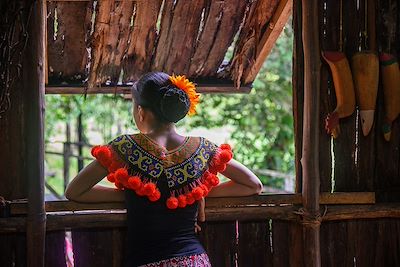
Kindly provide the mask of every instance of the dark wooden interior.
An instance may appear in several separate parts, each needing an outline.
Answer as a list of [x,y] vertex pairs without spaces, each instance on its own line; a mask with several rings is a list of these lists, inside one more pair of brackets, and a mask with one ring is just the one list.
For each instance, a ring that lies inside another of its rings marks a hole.
[[[376,50],[400,56],[400,1],[337,0],[285,1],[264,0],[252,1],[178,1],[175,7],[172,1],[104,1],[96,7],[96,17],[92,16],[94,1],[39,1],[20,0],[0,5],[3,27],[0,34],[14,46],[4,46],[0,71],[9,75],[0,77],[2,92],[9,92],[9,101],[2,101],[0,108],[0,194],[4,199],[0,204],[0,266],[65,266],[65,233],[71,231],[76,266],[121,266],[124,257],[125,213],[123,204],[79,204],[66,201],[44,203],[43,134],[44,93],[129,93],[129,84],[149,70],[163,70],[168,72],[187,73],[209,92],[248,92],[254,79],[283,26],[286,12],[293,12],[294,41],[293,62],[293,102],[296,151],[296,193],[287,195],[265,195],[249,197],[207,200],[206,222],[200,235],[214,266],[400,266],[400,119],[393,121],[391,141],[385,141],[382,134],[384,115],[383,89],[380,81],[373,128],[367,137],[362,135],[359,112],[340,120],[341,135],[333,140],[324,130],[325,116],[334,109],[336,101],[330,69],[320,56],[323,50],[342,50],[348,58],[361,49],[373,49],[369,40],[365,41],[366,24],[365,5],[374,10],[376,34],[367,35],[376,42]],[[232,59],[219,71],[222,61],[236,34],[238,39],[234,46]],[[129,25],[133,14],[141,27],[129,29],[136,34],[129,34],[120,25]],[[50,26],[55,18],[53,10],[57,10],[58,36]],[[230,15],[219,20],[218,28],[211,20],[225,13]],[[200,23],[207,34],[197,35]],[[158,26],[157,21],[162,2],[163,12]],[[210,21],[200,18],[208,14]],[[167,12],[172,7],[177,13]],[[159,27],[159,32],[148,31]],[[86,68],[90,54],[90,67]]]

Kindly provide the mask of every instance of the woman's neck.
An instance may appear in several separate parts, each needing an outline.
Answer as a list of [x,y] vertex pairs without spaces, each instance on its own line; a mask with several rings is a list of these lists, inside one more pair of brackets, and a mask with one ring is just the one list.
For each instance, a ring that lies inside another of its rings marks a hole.
[[179,146],[185,141],[185,137],[180,135],[176,132],[176,128],[174,124],[172,123],[168,124],[157,127],[153,127],[152,129],[145,133],[146,136],[161,146],[168,150],[170,150],[174,149]]
[[153,138],[161,137],[165,137],[177,134],[175,125],[172,123],[167,123],[169,124],[164,124],[155,126],[150,128],[146,133],[146,135]]

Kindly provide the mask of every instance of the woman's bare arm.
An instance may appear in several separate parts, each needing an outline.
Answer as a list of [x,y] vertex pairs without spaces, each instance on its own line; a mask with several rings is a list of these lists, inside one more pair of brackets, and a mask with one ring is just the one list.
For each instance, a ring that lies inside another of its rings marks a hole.
[[124,195],[123,191],[112,188],[97,185],[107,174],[107,170],[103,167],[102,167],[98,161],[94,160],[93,162],[88,165],[71,181],[66,190],[65,195],[67,199],[79,202],[124,202]]
[[217,197],[240,196],[245,196],[262,193],[263,186],[261,182],[257,176],[244,165],[232,159],[227,165],[226,170],[222,174],[231,180],[220,184],[216,187],[212,188],[207,197]]

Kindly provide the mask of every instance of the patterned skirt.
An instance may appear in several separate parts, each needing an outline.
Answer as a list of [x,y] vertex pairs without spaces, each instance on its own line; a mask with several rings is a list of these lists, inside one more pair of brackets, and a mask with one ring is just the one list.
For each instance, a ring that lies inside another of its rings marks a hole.
[[140,267],[211,267],[211,263],[210,262],[207,254],[206,253],[202,253],[202,254],[193,255],[177,257],[172,258],[139,266]]

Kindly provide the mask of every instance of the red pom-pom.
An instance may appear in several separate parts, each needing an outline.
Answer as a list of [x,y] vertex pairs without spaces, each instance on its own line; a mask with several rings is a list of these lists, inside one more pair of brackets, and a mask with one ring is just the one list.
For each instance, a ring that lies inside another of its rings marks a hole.
[[210,190],[212,186],[208,180],[206,180],[203,182],[203,186],[204,185],[207,187],[208,191]]
[[231,160],[233,156],[231,151],[229,150],[222,150],[219,154],[219,158],[222,163],[226,163],[230,161]]
[[210,173],[205,177],[205,181],[210,182],[211,182],[211,180],[217,175]]
[[226,164],[222,162],[218,159],[219,160],[215,160],[213,163],[213,165],[212,169],[218,173],[218,172],[222,172],[225,171],[226,167]]
[[112,173],[111,173],[107,175],[107,180],[113,183],[115,182],[115,175]]
[[231,146],[228,144],[221,144],[220,147],[220,149],[227,150],[231,150]]
[[212,177],[209,181],[209,183],[213,186],[217,186],[219,183],[219,178],[216,176]]
[[145,194],[145,195],[149,196],[153,194],[154,193],[156,189],[156,185],[154,183],[150,182],[145,184],[144,183],[143,190]]
[[111,162],[111,152],[109,148],[105,146],[100,146],[102,147],[98,147],[95,151],[95,155],[96,159],[98,159],[101,164],[108,166]]
[[116,188],[120,189],[121,191],[124,187],[123,184],[116,180],[114,184],[115,184]]
[[169,209],[176,209],[178,207],[178,203],[179,203],[177,198],[173,197],[171,197],[167,199],[166,204]]
[[97,152],[99,147],[100,149],[100,146],[98,145],[96,146],[94,146],[91,150],[91,154],[93,157],[97,157]]
[[124,185],[128,185],[128,180],[129,176],[128,172],[125,168],[121,168],[115,171],[115,180]]
[[139,177],[137,176],[133,176],[135,177],[129,177],[128,182],[129,188],[130,188],[136,191],[137,190],[142,186],[142,183]]
[[156,190],[155,190],[153,194],[149,196],[148,197],[150,201],[154,202],[158,200],[159,200],[159,199],[161,195],[160,191]]
[[124,167],[123,166],[122,164],[117,162],[118,161],[112,161],[108,168],[108,169],[110,172],[114,172],[120,168]]
[[213,174],[217,174],[217,169],[215,167],[214,163],[212,163],[209,168],[209,170],[208,168],[209,173]]
[[136,190],[136,194],[139,196],[145,196],[146,195],[144,191],[144,187],[142,186]]
[[184,195],[179,195],[178,198],[178,205],[180,208],[184,208],[187,204],[186,196]]
[[203,196],[203,190],[199,187],[197,187],[192,190],[192,194],[195,200],[200,200]]
[[192,194],[191,193],[187,193],[189,194],[186,194],[186,201],[188,205],[190,205],[194,203],[195,201],[195,200]]
[[203,191],[203,197],[206,197],[209,191],[206,185],[203,184],[201,185],[200,186]]

